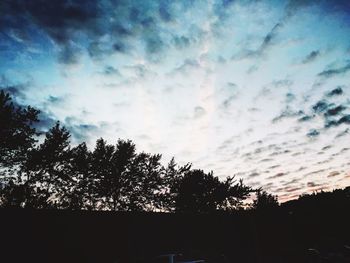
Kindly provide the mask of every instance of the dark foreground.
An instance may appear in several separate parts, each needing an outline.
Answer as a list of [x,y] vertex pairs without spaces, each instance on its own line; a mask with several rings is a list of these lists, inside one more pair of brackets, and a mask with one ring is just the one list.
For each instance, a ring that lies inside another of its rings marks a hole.
[[147,213],[78,212],[60,211],[39,211],[19,209],[0,209],[1,232],[0,237],[0,262],[75,262],[98,262],[102,263],[123,262],[162,262],[161,258],[154,260],[154,256],[169,253],[182,253],[184,259],[204,259],[208,262],[311,262],[350,262],[350,207],[332,205],[331,207],[303,207],[293,208],[293,204],[273,210],[260,212],[244,211],[232,214],[198,215]]

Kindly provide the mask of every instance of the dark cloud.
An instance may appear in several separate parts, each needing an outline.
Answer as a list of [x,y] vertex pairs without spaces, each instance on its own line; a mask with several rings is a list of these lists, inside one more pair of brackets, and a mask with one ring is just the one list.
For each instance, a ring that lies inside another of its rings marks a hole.
[[317,49],[316,51],[313,51],[308,54],[304,59],[302,63],[305,64],[312,62],[318,57],[319,57],[320,53]]
[[306,167],[302,166],[300,167],[295,171],[298,172],[306,169]]
[[261,53],[263,53],[267,48],[273,44],[273,40],[274,40],[278,32],[282,26],[282,23],[277,23],[265,37],[260,47],[258,52]]
[[341,174],[339,173],[341,172],[335,171],[330,172],[327,176],[328,178],[335,177]]
[[[0,90],[2,90],[7,93],[8,93],[12,96],[12,100],[15,106],[27,107],[27,105],[23,105],[18,99],[22,100],[26,100],[26,96],[24,92],[30,87],[28,84],[20,84],[22,85],[17,85],[2,87],[0,85]],[[38,119],[39,121],[33,124],[33,127],[36,128],[39,133],[42,133],[48,131],[57,121],[57,120],[52,114],[42,110],[35,107],[39,112]],[[63,102],[63,98],[59,97],[49,96],[47,100],[48,100],[48,103],[53,104],[57,104]]]
[[250,74],[258,70],[259,67],[256,65],[252,65],[254,66],[250,66],[247,70],[247,74]]
[[77,31],[82,31],[91,32],[94,36],[97,32],[94,25],[90,22],[97,18],[99,10],[97,2],[92,0],[76,0],[72,1],[64,0],[53,0],[48,2],[43,0],[14,0],[6,1],[2,6],[2,13],[7,15],[0,17],[0,29],[6,32],[13,29],[23,35],[27,35],[31,36],[30,31],[35,27],[46,33],[62,50],[59,58],[59,62],[71,64],[76,62],[78,56],[77,49],[72,47],[72,40]]
[[318,0],[289,0],[288,4],[286,7],[286,11],[288,16],[290,16],[300,9],[305,8],[316,5],[320,7],[326,12],[328,13],[333,12],[349,13],[350,11],[350,5],[349,1],[345,0],[328,1]]
[[260,159],[259,163],[265,162],[269,162],[274,160],[271,158],[265,158],[261,160]]
[[103,74],[108,75],[119,76],[122,74],[120,74],[119,70],[118,70],[112,66],[106,66],[104,69]]
[[173,19],[172,15],[169,10],[170,10],[170,7],[171,1],[160,1],[159,8],[159,15],[162,20],[166,22],[172,21]]
[[326,101],[319,101],[314,105],[312,106],[312,110],[313,109],[315,113],[320,113],[324,112],[328,109],[329,105]]
[[305,115],[297,120],[300,122],[305,122],[310,120],[314,118],[316,116],[314,115]]
[[13,98],[14,99],[18,98],[21,99],[25,99],[26,97],[24,92],[27,88],[27,85],[20,85],[2,86],[0,83],[0,90],[4,91],[5,93],[9,93]]
[[324,6],[327,11],[339,12],[349,14],[350,12],[350,2],[346,0],[337,0],[335,1],[324,1]]
[[288,173],[279,172],[281,173],[278,173],[267,178],[268,179],[274,179],[282,177],[286,175]]
[[57,120],[51,113],[43,112],[45,111],[40,111],[39,116],[38,115],[39,122],[35,123],[34,126],[38,131],[39,133],[43,133],[48,131],[50,128],[54,126],[57,121]]
[[155,35],[147,37],[145,40],[146,44],[146,50],[149,54],[153,55],[152,54],[158,53],[163,50],[164,46],[165,48],[165,44],[163,41],[160,37],[159,35],[155,34]]
[[327,150],[333,147],[330,145],[328,145],[322,148],[323,152],[325,150]]
[[71,44],[67,44],[63,46],[61,52],[60,52],[58,57],[58,61],[63,64],[74,64],[78,63],[82,52],[82,50],[76,46],[74,46]]
[[339,114],[346,109],[346,107],[342,105],[338,105],[338,106],[330,108],[324,113],[326,117],[327,116],[334,116]]
[[[4,26],[13,27],[19,30],[21,30],[33,23],[37,25],[42,29],[43,29],[58,43],[64,43],[70,41],[70,30],[77,30],[85,28],[89,21],[97,17],[98,6],[96,1],[88,0],[76,0],[72,1],[60,0],[53,0],[49,3],[44,0],[16,0],[11,1],[7,1],[7,5],[5,4],[5,10],[7,15],[5,19],[13,21],[13,23],[5,23],[9,21],[2,21]],[[29,22],[31,24],[24,24]]]
[[93,125],[89,124],[79,124],[77,125],[67,126],[67,128],[70,132],[74,138],[77,142],[82,142],[88,140],[91,134],[91,132],[94,132],[98,130],[98,126]]
[[335,138],[343,137],[344,136],[350,133],[350,129],[348,128],[343,131],[337,134]]
[[96,59],[100,59],[108,53],[109,53],[108,50],[103,49],[100,44],[100,43],[96,41],[92,41],[89,45],[87,49],[88,53],[89,54],[91,58]]
[[294,94],[290,92],[289,91],[286,95],[286,103],[289,103],[295,100],[296,98]]
[[238,87],[237,84],[236,84],[232,82],[228,82],[227,85],[230,89],[231,88],[236,89]]
[[191,43],[191,39],[185,36],[175,36],[173,40],[175,47],[179,49],[187,48]]
[[295,12],[296,11],[301,8],[304,8],[313,4],[315,4],[316,1],[318,2],[320,1],[315,0],[289,0],[288,4],[286,8],[288,13],[290,14]]
[[[272,90],[273,89],[271,88],[276,89],[288,88],[293,85],[293,81],[289,79],[282,79],[278,80],[274,80],[268,84],[263,87],[265,88],[263,88],[258,96],[263,96],[269,94],[271,94]],[[293,94],[291,93],[287,93],[286,96],[286,100],[291,99],[293,100]]]
[[195,68],[199,68],[200,66],[199,62],[197,60],[193,59],[185,59],[182,65],[181,65],[173,70],[174,73],[178,72],[181,73],[187,73],[188,70]]
[[258,147],[260,148],[256,148],[253,153],[254,154],[258,154],[263,152],[264,151],[265,151],[264,147]]
[[232,4],[235,0],[221,0],[222,5],[225,7],[227,7]]
[[[22,41],[30,37],[32,41],[39,41],[31,36],[31,30],[36,29],[49,37],[60,48],[59,61],[66,64],[77,63],[84,47],[88,47],[88,53],[92,58],[97,59],[115,52],[127,53],[130,48],[129,44],[132,38],[140,40],[144,45],[145,51],[150,57],[162,51],[166,44],[160,36],[160,22],[166,23],[173,20],[174,15],[171,1],[163,1],[155,2],[150,0],[140,1],[122,1],[107,0],[103,1],[87,0],[52,0],[48,1],[42,0],[4,0],[1,5],[1,13],[6,15],[0,16],[0,31],[9,32],[15,32],[18,39]],[[188,8],[189,4],[183,3],[182,6]],[[83,42],[81,48],[77,45]],[[106,35],[110,40],[106,42]]]
[[251,112],[259,112],[260,110],[260,109],[256,107],[255,107],[248,108],[248,111]]
[[320,170],[316,170],[308,173],[303,176],[308,176],[316,174],[318,174],[322,173],[326,171],[326,169],[318,169]]
[[328,158],[324,160],[320,161],[317,162],[316,165],[328,163],[332,160],[333,160],[333,157],[329,158]]
[[91,41],[87,48],[87,51],[90,57],[95,60],[100,60],[115,53],[121,53],[128,54],[132,50],[132,46],[126,41],[122,37],[118,40],[116,40],[111,46],[108,42],[107,44],[100,41],[96,40]]
[[339,125],[344,123],[346,124],[350,124],[350,115],[346,115],[342,117],[337,121],[338,126]]
[[346,147],[345,148],[341,148],[343,149],[339,152],[342,153],[346,152],[350,150],[350,148]]
[[152,71],[144,65],[143,64],[139,64],[132,67],[136,70],[135,71],[136,75],[140,78],[143,78],[147,76],[148,75],[152,75],[157,74],[153,71]]
[[307,187],[317,187],[322,185],[323,184],[319,184],[314,182],[308,182],[307,185]]
[[225,87],[221,89],[225,94],[224,93],[225,98],[223,102],[222,103],[223,108],[229,108],[234,100],[236,99],[238,95],[238,91],[237,90],[238,86],[234,83],[230,82],[228,82]]
[[325,120],[325,122],[324,127],[326,128],[330,128],[336,126],[338,126],[338,124],[337,120],[331,119],[330,120],[329,118]]
[[292,180],[286,181],[281,184],[284,186],[286,186],[295,185],[295,184],[300,182],[300,178],[293,178]]
[[294,111],[290,109],[291,108],[287,106],[279,115],[272,120],[273,123],[276,122],[283,120],[285,118],[296,117],[300,116],[304,114],[304,112],[300,110],[298,111]]
[[287,149],[288,150],[275,151],[269,154],[269,156],[276,156],[286,154],[291,152],[291,151]]
[[[274,25],[274,26],[265,36],[261,44],[258,49],[254,50],[249,50],[244,48],[236,54],[235,54],[230,58],[233,60],[238,60],[248,58],[256,58],[260,57],[265,54],[265,53],[269,48],[275,44],[274,42],[277,36],[279,31],[283,25],[282,23],[278,23]],[[254,67],[247,70],[250,73],[256,70]]]
[[52,96],[50,95],[47,100],[49,104],[53,104],[57,105],[63,103],[65,100],[65,98],[63,97]]
[[308,137],[312,138],[316,137],[321,133],[319,131],[315,129],[311,129],[307,134]]
[[126,46],[128,45],[120,41],[118,41],[114,43],[112,47],[114,51],[122,53],[128,53],[128,52],[130,49],[130,47]]
[[236,98],[238,96],[233,95],[229,97],[223,101],[222,106],[225,108],[229,108],[232,103]]
[[341,95],[343,94],[343,90],[342,87],[338,87],[334,89],[326,94],[326,96],[331,97]]
[[[295,192],[299,190],[301,190],[304,188],[301,186],[285,186],[287,187],[282,187],[277,189],[278,192],[289,192],[287,193]],[[288,197],[291,197],[289,194]]]
[[325,70],[319,73],[318,72],[318,76],[324,77],[325,78],[329,78],[337,75],[341,75],[347,73],[349,70],[350,72],[350,63],[348,62],[345,66],[333,69]]
[[[343,112],[348,108],[345,105],[341,104],[336,105],[335,103],[329,103],[325,100],[320,100],[315,104],[311,107],[314,114],[310,115],[305,115],[297,120],[300,122],[308,121],[318,115],[323,118],[324,122],[324,127],[329,128],[341,125],[342,124],[350,124],[350,115],[345,114],[345,116]],[[328,97],[342,94],[342,89],[337,88],[324,95]],[[316,133],[309,133],[308,136],[309,136]]]
[[[326,120],[325,127],[328,128],[335,126],[338,126],[342,124],[350,124],[350,115],[345,115],[343,116],[337,120],[333,119]],[[339,135],[339,134],[335,137],[341,137],[342,136],[346,134],[348,132],[343,133],[345,134],[340,134],[340,136]]]
[[248,177],[253,178],[259,176],[259,173],[257,172],[253,172],[249,174]]
[[63,123],[64,125],[69,131],[71,133],[74,140],[79,143],[85,141],[89,140],[91,136],[91,134],[97,131],[98,131],[99,127],[95,125],[91,124],[85,124],[80,120],[74,117],[66,117]]

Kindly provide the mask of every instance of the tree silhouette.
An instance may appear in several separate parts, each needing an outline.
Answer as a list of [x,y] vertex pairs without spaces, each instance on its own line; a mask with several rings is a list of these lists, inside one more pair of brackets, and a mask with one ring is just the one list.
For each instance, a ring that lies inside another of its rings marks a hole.
[[164,169],[164,173],[162,183],[162,195],[160,196],[161,208],[169,212],[174,212],[176,209],[176,201],[175,199],[178,194],[179,185],[181,181],[184,176],[184,174],[191,170],[191,164],[189,163],[183,166],[180,166],[176,163],[174,158],[172,158]]
[[[27,161],[24,166],[24,171],[27,176],[27,180],[26,184],[32,189],[30,198],[27,205],[39,208],[57,208],[61,206],[61,202],[64,198],[66,193],[69,192],[70,186],[72,180],[69,167],[71,156],[69,141],[70,135],[68,131],[57,122],[55,126],[50,129],[46,134],[44,142],[38,146],[34,148],[29,152]],[[38,203],[39,200],[43,200],[42,201]]]
[[212,172],[206,173],[201,170],[191,170],[186,173],[176,186],[176,190],[177,194],[175,198],[176,206],[176,211],[181,212],[195,212],[204,213],[213,212],[217,210],[228,210],[236,208],[240,205],[242,200],[246,198],[253,190],[249,187],[243,185],[242,181],[235,184],[233,178],[228,178],[222,183],[218,178],[214,176]]
[[62,207],[68,209],[74,210],[83,209],[87,209],[91,210],[94,208],[92,204],[92,199],[93,193],[96,193],[96,187],[94,184],[95,180],[91,171],[91,164],[92,154],[88,149],[85,143],[82,143],[77,146],[72,148],[70,152],[70,161],[69,172],[71,180],[68,181],[65,194],[61,197]]
[[221,181],[211,173],[191,169],[191,164],[180,166],[175,162],[174,158],[164,167],[161,162],[162,155],[142,152],[137,153],[135,144],[130,140],[118,140],[116,145],[109,144],[102,138],[98,139],[94,149],[90,152],[85,142],[74,147],[70,145],[70,132],[58,122],[45,134],[42,142],[38,144],[37,139],[39,135],[33,126],[37,119],[38,111],[30,107],[25,108],[14,106],[9,95],[1,91],[0,96],[0,134],[0,162],[1,184],[0,205],[7,207],[21,207],[41,209],[63,209],[76,210],[81,209],[94,210],[139,211],[195,212],[204,213],[213,212],[217,210],[230,210],[239,207],[253,190],[241,181],[237,182],[231,176]]
[[153,210],[160,207],[158,200],[158,196],[161,183],[161,175],[163,168],[160,162],[161,155],[153,155],[145,153],[141,153],[136,155],[131,164],[130,168],[125,175],[127,175],[126,182],[127,182],[126,189],[126,193],[127,205],[126,210],[135,211],[139,211],[144,210],[146,211]]
[[275,196],[264,191],[260,189],[259,189],[256,194],[256,199],[254,200],[252,205],[254,209],[263,210],[265,210],[278,207],[279,206],[277,196]]
[[90,190],[90,205],[93,209],[98,208],[102,208],[106,209],[110,208],[110,198],[111,181],[113,170],[112,163],[112,159],[115,149],[113,145],[108,145],[101,137],[96,143],[95,149],[92,153],[92,159],[91,163],[92,175],[90,178],[91,182],[89,192]]
[[0,141],[0,164],[7,167],[12,167],[21,163],[25,157],[28,149],[32,147],[36,140],[35,139],[36,131],[31,125],[38,121],[38,117],[39,111],[31,107],[24,108],[15,106],[10,96],[3,91],[0,91]]
[[28,151],[33,146],[36,141],[35,136],[37,131],[31,126],[38,121],[38,111],[31,107],[22,108],[14,105],[10,96],[3,91],[0,91],[0,173],[0,202],[7,206],[21,206],[24,200],[25,188],[22,175],[20,171],[27,157]]

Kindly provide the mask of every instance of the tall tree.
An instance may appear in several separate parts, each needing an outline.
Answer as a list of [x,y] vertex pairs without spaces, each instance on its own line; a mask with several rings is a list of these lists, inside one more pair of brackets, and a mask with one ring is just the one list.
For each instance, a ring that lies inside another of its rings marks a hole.
[[[113,169],[110,177],[108,178],[110,182],[110,188],[109,195],[111,199],[111,209],[128,210],[128,206],[130,206],[130,192],[136,191],[135,179],[133,180],[136,176],[137,171],[132,168],[136,154],[136,145],[129,140],[121,140],[119,139],[115,147],[115,151],[113,155],[112,160]],[[134,178],[130,178],[131,171],[135,173]]]
[[27,157],[28,150],[32,148],[36,142],[35,135],[37,134],[35,129],[31,126],[38,121],[38,117],[39,111],[31,107],[27,107],[25,108],[15,105],[9,95],[3,91],[0,91],[0,192],[0,202],[4,205],[19,206],[23,206],[24,195],[26,191],[23,182],[23,177],[21,172],[22,166]]
[[125,190],[126,197],[127,203],[127,210],[141,211],[139,210],[149,211],[159,209],[161,204],[159,199],[160,195],[161,181],[161,176],[163,171],[163,167],[160,162],[161,157],[162,156],[158,154],[154,155],[146,153],[141,153],[136,155],[131,164],[130,169],[126,172],[127,177],[125,178],[127,183]]
[[108,145],[104,139],[100,138],[96,143],[94,151],[92,152],[91,167],[92,176],[90,178],[90,187],[89,189],[90,205],[93,210],[97,208],[102,209],[110,209],[111,195],[110,197],[111,189],[111,181],[113,170],[112,163],[112,159],[114,154],[115,148],[113,145]]
[[[57,122],[46,134],[44,142],[30,151],[24,170],[27,175],[27,184],[31,186],[34,190],[28,202],[29,206],[35,205],[39,208],[60,207],[60,203],[63,197],[69,188],[69,185],[72,179],[69,171],[71,155],[69,138],[70,138],[69,132]],[[43,200],[43,202],[38,203],[38,200]]]
[[176,162],[174,158],[172,158],[164,169],[164,172],[162,180],[161,193],[160,197],[161,207],[162,210],[170,212],[174,212],[176,209],[176,197],[178,193],[179,185],[181,181],[185,174],[191,170],[191,165],[192,164],[188,163],[180,167]]
[[19,106],[15,106],[10,96],[3,91],[0,91],[0,141],[0,166],[12,167],[20,163],[25,159],[27,150],[33,146],[36,141],[35,139],[36,131],[32,125],[38,121],[38,117],[39,111],[29,106],[25,108]]
[[67,182],[66,192],[62,195],[61,199],[62,207],[68,209],[74,210],[81,209],[93,209],[91,197],[95,191],[96,194],[96,188],[94,174],[90,171],[92,170],[91,165],[92,154],[88,149],[86,143],[82,143],[71,149],[70,162],[69,172],[71,180]]

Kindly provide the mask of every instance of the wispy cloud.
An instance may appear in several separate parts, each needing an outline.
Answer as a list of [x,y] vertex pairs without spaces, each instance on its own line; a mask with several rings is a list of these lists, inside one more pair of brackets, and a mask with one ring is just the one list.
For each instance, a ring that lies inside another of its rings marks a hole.
[[320,51],[318,50],[313,50],[315,51],[311,51],[303,60],[303,61],[301,62],[305,64],[310,63],[316,60],[316,57],[317,59],[320,55]]
[[347,65],[341,67],[330,69],[325,70],[319,73],[318,72],[318,76],[326,78],[330,78],[338,75],[342,75],[350,71],[350,63],[345,64]]

